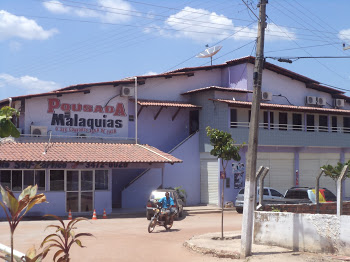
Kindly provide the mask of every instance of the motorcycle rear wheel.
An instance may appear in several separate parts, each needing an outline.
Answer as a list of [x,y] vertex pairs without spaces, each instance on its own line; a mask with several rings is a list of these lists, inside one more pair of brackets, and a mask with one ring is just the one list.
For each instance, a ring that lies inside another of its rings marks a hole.
[[149,233],[153,232],[154,229],[156,225],[155,217],[152,217],[150,222],[148,226],[148,231]]

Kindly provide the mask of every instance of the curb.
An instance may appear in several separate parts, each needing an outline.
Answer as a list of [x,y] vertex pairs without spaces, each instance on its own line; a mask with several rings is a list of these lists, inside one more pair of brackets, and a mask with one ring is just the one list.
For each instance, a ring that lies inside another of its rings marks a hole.
[[217,250],[203,247],[199,247],[186,241],[186,242],[183,243],[183,246],[195,252],[205,255],[211,255],[215,257],[222,258],[240,259],[240,254],[237,252],[230,252],[222,250]]

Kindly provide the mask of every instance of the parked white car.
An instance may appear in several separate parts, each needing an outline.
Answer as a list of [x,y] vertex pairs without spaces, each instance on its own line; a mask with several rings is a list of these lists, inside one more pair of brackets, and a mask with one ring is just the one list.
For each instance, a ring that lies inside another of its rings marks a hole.
[[[284,195],[277,191],[276,189],[268,187],[264,187],[263,198],[264,201],[271,201],[276,200],[276,201],[284,199]],[[235,204],[236,210],[239,213],[243,213],[244,199],[244,188],[241,188],[236,198]],[[259,197],[259,190],[258,188],[258,193],[256,199],[258,205]]]

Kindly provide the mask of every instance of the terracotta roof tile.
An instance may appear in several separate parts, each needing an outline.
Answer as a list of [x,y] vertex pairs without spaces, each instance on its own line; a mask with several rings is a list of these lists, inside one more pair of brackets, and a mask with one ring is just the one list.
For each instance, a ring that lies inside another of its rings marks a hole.
[[[199,106],[187,103],[188,102],[174,101],[165,101],[147,100],[138,100],[138,104],[142,106],[156,106],[171,107],[190,108],[201,108],[201,106]],[[130,99],[130,100],[134,101],[134,99]]]
[[171,155],[163,152],[156,148],[148,145],[125,144],[105,143],[68,143],[56,142],[48,144],[49,143],[20,143],[14,142],[12,143],[8,143],[0,144],[0,161],[30,161],[53,162],[110,162],[147,163],[180,163],[183,161]]
[[[298,106],[286,105],[276,104],[260,103],[260,108],[265,109],[273,109],[277,110],[294,111],[310,112],[321,113],[333,113],[337,114],[350,115],[350,110],[340,109],[326,108],[316,107]],[[241,107],[250,108],[253,102],[238,101],[219,99],[208,99],[214,101],[226,103],[233,106]]]
[[184,95],[191,94],[193,93],[207,91],[211,90],[224,91],[234,92],[243,93],[253,93],[253,91],[245,89],[232,88],[226,87],[212,86],[208,86],[210,87],[207,87],[191,90],[181,94]]

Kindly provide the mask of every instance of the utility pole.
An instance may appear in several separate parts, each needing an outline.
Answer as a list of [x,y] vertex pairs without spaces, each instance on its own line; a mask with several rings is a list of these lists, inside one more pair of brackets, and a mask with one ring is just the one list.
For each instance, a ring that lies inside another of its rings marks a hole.
[[247,161],[247,169],[245,182],[244,201],[244,207],[242,228],[241,241],[241,259],[251,255],[253,231],[253,217],[256,204],[256,164],[257,156],[259,115],[261,95],[262,72],[264,60],[264,42],[266,22],[266,5],[269,0],[260,0],[259,7],[259,20],[257,42],[257,46],[253,78],[254,84],[253,89],[253,97],[251,111],[251,116],[249,134]]

